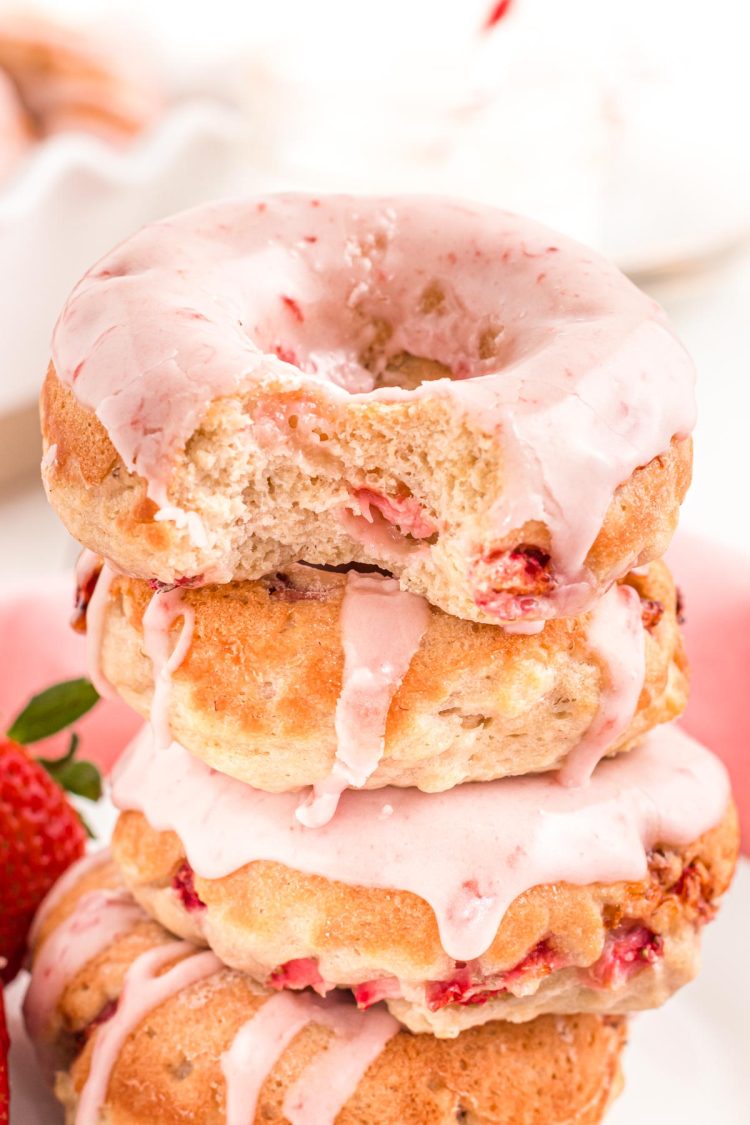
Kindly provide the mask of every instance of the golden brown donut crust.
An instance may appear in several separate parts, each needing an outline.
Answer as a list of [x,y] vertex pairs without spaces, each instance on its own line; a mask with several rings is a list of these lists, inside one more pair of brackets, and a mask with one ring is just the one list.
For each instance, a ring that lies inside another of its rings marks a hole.
[[[312,784],[330,774],[336,753],[335,710],[343,675],[340,614],[346,576],[295,564],[262,580],[184,590],[181,597],[195,616],[192,644],[185,660],[173,676],[169,702],[170,727],[176,740],[215,769],[265,791],[282,792]],[[383,759],[365,787],[412,786],[435,792],[463,783],[555,769],[580,742],[596,713],[608,681],[608,669],[587,638],[590,615],[550,621],[541,633],[527,637],[452,617],[432,606],[429,626],[389,709]],[[687,700],[687,668],[677,619],[676,590],[666,566],[655,562],[645,575],[631,574],[626,580],[641,596],[645,614],[659,617],[645,632],[646,673],[637,713],[611,751],[628,750],[652,727],[680,715]],[[153,592],[147,582],[121,577],[114,582],[107,599],[101,649],[101,669],[128,705],[147,719],[153,691],[153,668],[144,651],[142,618]],[[175,645],[183,623],[180,617],[171,628]]]
[[[425,983],[452,980],[457,964],[442,950],[435,916],[426,902],[410,892],[350,886],[269,862],[254,862],[223,878],[210,880],[193,875],[193,887],[205,908],[189,911],[171,881],[187,859],[177,834],[155,831],[139,812],[122,812],[113,835],[113,852],[125,882],[144,909],[181,936],[210,945],[222,960],[266,983],[273,972],[291,960],[314,958],[324,980],[346,988],[385,978],[397,978],[413,1013],[396,1004],[393,1012],[421,1031],[423,1017],[438,1034],[455,1034],[456,1026],[491,1018],[526,1019],[546,1011],[627,1010],[658,1005],[696,973],[697,934],[731,881],[739,845],[736,810],[731,805],[720,823],[689,846],[652,850],[647,878],[640,882],[579,886],[562,883],[538,886],[518,896],[507,910],[489,950],[472,965],[475,978],[482,980],[514,968],[541,942],[548,942],[564,963],[543,980],[536,995],[515,997],[505,993],[480,1006],[446,1005],[436,1021],[424,1013]],[[664,956],[652,967],[642,967],[622,994],[592,987],[586,972],[602,955],[608,935],[630,925],[643,925],[664,944]]]
[[[358,1088],[336,1118],[336,1125],[493,1125],[596,1125],[620,1087],[619,1058],[627,1036],[624,1019],[575,1014],[567,1017],[543,1017],[522,1025],[491,1023],[448,1041],[402,1031],[391,1039],[360,1081]],[[245,975],[225,968],[179,993],[151,1011],[128,1038],[112,1071],[106,1107],[108,1125],[179,1125],[187,1121],[225,1125],[225,1085],[219,1061],[239,1029],[264,1003],[267,995]],[[171,935],[154,924],[145,924],[114,941],[105,952],[85,966],[63,992],[55,1017],[59,1045],[76,1046],[57,1078],[56,1091],[72,1124],[78,1096],[87,1075],[97,1030],[91,1028],[106,1002],[118,997],[126,970],[138,954],[169,940]],[[318,1052],[326,1048],[330,1032],[313,1022],[300,1032],[280,1058],[263,1085],[253,1123],[285,1122],[282,1112],[284,1093]],[[117,882],[115,869],[100,869],[68,894],[43,927],[37,949],[71,911],[82,892]]]
[[[96,415],[79,404],[50,366],[40,399],[45,450],[55,446],[55,456],[43,473],[50,502],[74,537],[130,575],[168,583],[217,571],[221,581],[259,577],[298,558],[321,564],[374,563],[397,570],[403,586],[423,595],[451,615],[494,624],[498,619],[475,604],[465,572],[465,558],[439,541],[426,557],[413,556],[401,563],[375,556],[343,531],[337,510],[348,500],[347,467],[328,452],[320,453],[319,477],[311,470],[307,476],[290,460],[266,465],[262,491],[249,489],[243,443],[257,403],[249,396],[217,400],[210,408],[176,462],[168,488],[172,505],[198,513],[207,531],[207,546],[197,548],[174,523],[155,522],[156,506],[146,496],[144,480],[127,470]],[[411,467],[426,491],[435,492],[425,510],[433,519],[453,504],[456,511],[480,511],[483,497],[499,494],[503,469],[489,451],[489,441],[456,420],[444,402],[427,398],[416,407],[393,408],[371,403],[359,413],[362,433],[347,435],[346,415],[328,419],[328,428],[343,441],[372,441],[368,467],[357,469],[357,484],[392,497],[403,487],[408,449],[424,443],[426,434],[439,443],[443,488],[439,493],[434,471]],[[603,589],[633,566],[644,564],[664,554],[676,526],[679,507],[691,480],[692,440],[674,438],[666,451],[636,471],[618,487],[585,565]],[[543,550],[549,549],[549,534],[543,525],[527,525],[491,548],[503,551],[528,542]],[[309,402],[279,391],[280,412],[315,410]],[[314,491],[326,477],[326,500]]]

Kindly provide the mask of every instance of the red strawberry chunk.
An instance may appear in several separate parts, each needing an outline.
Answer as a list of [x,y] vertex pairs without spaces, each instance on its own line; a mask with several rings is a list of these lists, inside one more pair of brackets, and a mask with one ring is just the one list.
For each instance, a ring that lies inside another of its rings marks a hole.
[[205,905],[196,892],[194,884],[194,873],[188,861],[183,861],[173,877],[171,886],[180,898],[183,905],[187,911],[191,912],[205,910]]

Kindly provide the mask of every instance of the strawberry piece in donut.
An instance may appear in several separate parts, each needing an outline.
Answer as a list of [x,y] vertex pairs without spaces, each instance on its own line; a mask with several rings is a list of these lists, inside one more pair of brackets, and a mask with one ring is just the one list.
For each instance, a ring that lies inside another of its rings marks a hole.
[[604,259],[534,223],[489,207],[435,198],[276,197],[206,206],[145,228],[99,263],[76,287],[58,321],[42,404],[44,439],[58,450],[44,477],[51,502],[74,535],[131,575],[168,582],[201,574],[207,583],[259,577],[300,558],[326,566],[356,561],[389,571],[409,590],[454,615],[481,622],[533,624],[582,613],[624,572],[664,553],[690,476],[694,370],[660,308]]

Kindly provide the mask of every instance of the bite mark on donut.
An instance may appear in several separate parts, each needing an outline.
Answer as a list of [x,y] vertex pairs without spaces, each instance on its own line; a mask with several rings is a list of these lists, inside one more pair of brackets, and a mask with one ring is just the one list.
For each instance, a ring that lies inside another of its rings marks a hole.
[[203,911],[207,906],[200,898],[195,890],[193,869],[185,859],[180,865],[172,879],[171,886],[180,899],[185,909],[189,912]]
[[539,611],[538,599],[548,597],[554,586],[554,579],[550,572],[551,557],[548,552],[532,544],[521,544],[512,548],[499,548],[491,550],[473,563],[470,574],[474,587],[474,600],[478,607],[505,620],[513,621]]
[[429,539],[438,532],[437,524],[424,511],[423,507],[408,490],[404,496],[387,496],[368,488],[353,489],[351,494],[356,501],[360,513],[369,523],[373,522],[371,509],[375,508],[381,515],[385,521],[398,529],[403,534],[418,540]]

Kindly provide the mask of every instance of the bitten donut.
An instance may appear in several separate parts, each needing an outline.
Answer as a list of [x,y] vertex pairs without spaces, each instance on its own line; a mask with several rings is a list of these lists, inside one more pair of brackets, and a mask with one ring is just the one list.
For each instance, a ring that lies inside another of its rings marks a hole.
[[[628,749],[654,725],[678,716],[686,703],[687,679],[674,584],[664,564],[656,563],[609,590],[589,614],[550,622],[539,635],[523,636],[449,616],[380,574],[335,573],[296,564],[254,582],[155,592],[145,581],[116,576],[98,594],[88,617],[93,664],[129,705],[151,720],[165,743],[172,737],[213,767],[263,790],[280,792],[315,784],[322,797],[345,785],[373,788],[398,784],[436,792],[464,782],[563,768],[566,780],[585,780],[603,754]],[[83,575],[78,604],[91,596],[91,581]],[[168,655],[176,652],[180,661],[164,679]]]
[[37,138],[64,131],[81,131],[98,135],[110,143],[121,143],[129,140],[153,121],[162,108],[162,99],[139,59],[136,63],[129,53],[115,50],[104,38],[37,16],[16,14],[0,16],[0,69],[12,82],[21,100],[29,127]]
[[638,749],[602,763],[585,789],[564,788],[547,774],[460,786],[446,793],[425,795],[411,788],[344,793],[337,815],[326,826],[308,830],[295,821],[295,795],[268,795],[211,771],[176,744],[156,751],[148,734],[139,739],[114,778],[113,798],[124,811],[114,833],[113,853],[128,886],[145,909],[175,933],[210,946],[227,963],[276,988],[352,988],[361,1007],[382,999],[409,1029],[448,1037],[494,1018],[521,1022],[539,1015],[590,1011],[623,1013],[660,1004],[695,974],[701,929],[730,880],[738,848],[737,824],[722,764],[676,728],[660,728]]
[[405,587],[457,617],[530,629],[549,618],[579,614],[626,571],[663,554],[690,478],[694,402],[692,366],[658,306],[594,253],[529,221],[498,210],[440,199],[283,196],[199,208],[146,228],[93,267],[73,292],[55,328],[52,363],[41,398],[49,500],[75,537],[129,574],[170,584],[253,579],[299,559],[322,564],[367,563],[394,573]]
[[493,1022],[448,1041],[409,1034],[381,1007],[363,1014],[341,993],[322,1000],[313,993],[268,993],[243,974],[225,968],[213,954],[176,940],[144,915],[118,883],[115,867],[104,860],[88,867],[41,918],[35,941],[31,982],[25,1005],[26,1024],[41,1055],[57,1073],[55,1088],[70,1125],[173,1125],[187,1121],[210,1125],[247,1125],[274,1122],[296,1125],[490,1125],[596,1125],[621,1086],[619,1059],[625,1040],[624,1019],[586,1015],[544,1017],[521,1026]]

